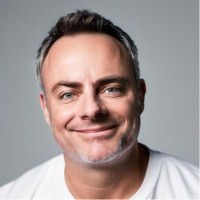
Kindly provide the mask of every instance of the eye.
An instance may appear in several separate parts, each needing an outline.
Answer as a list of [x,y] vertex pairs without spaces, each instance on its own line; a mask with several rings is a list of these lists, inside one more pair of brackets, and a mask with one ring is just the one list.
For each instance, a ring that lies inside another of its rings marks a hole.
[[121,96],[123,92],[123,89],[120,87],[116,86],[112,86],[110,87],[106,87],[103,91],[103,93],[109,96],[115,96],[113,97],[120,96]]
[[111,87],[105,90],[107,91],[104,92],[111,93],[119,93],[120,91],[120,89],[115,87]]
[[74,98],[75,96],[76,95],[71,92],[66,92],[62,94],[61,94],[59,98],[65,100],[70,100]]

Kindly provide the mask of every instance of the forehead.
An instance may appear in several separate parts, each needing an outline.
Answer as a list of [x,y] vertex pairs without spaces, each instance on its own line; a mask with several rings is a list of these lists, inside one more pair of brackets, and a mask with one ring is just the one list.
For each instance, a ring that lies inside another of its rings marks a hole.
[[114,38],[110,36],[105,34],[89,33],[83,33],[70,36],[65,36],[59,39],[54,43],[50,49],[44,62],[43,66],[42,75],[44,80],[48,75],[52,81],[57,78],[64,79],[80,79],[90,75],[90,78],[97,78],[97,73],[100,79],[102,75],[103,76],[112,75],[116,73],[125,76],[130,75],[131,61],[130,57],[125,47],[118,41]]
[[[107,54],[117,54],[118,52],[118,56],[125,57],[130,59],[130,57],[126,48],[118,40],[111,36],[103,33],[80,33],[68,36],[64,36],[60,38],[53,44],[48,53],[47,56],[48,57],[53,54],[55,55],[59,53],[65,53],[65,55],[71,53],[69,52],[75,53],[72,51],[76,50],[78,54],[79,53],[78,48],[80,51],[83,50],[85,51],[87,48],[87,51],[92,50],[93,53],[94,49],[96,53],[99,53],[99,51],[104,51],[106,55]],[[82,51],[81,54],[83,53]]]

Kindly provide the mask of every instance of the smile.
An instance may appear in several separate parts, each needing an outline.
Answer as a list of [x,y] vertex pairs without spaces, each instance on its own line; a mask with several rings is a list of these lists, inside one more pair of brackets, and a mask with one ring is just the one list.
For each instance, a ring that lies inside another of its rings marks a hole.
[[96,128],[80,129],[75,130],[73,131],[78,132],[82,134],[87,135],[89,137],[101,137],[99,136],[103,137],[110,136],[113,134],[113,130],[119,125],[114,125],[112,126],[108,126]]

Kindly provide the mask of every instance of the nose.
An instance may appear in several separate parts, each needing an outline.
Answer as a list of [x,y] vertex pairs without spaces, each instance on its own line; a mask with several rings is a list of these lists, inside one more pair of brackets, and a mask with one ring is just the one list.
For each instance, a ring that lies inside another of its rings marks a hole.
[[100,100],[96,96],[91,94],[86,94],[88,95],[82,96],[80,106],[78,112],[79,112],[79,116],[81,119],[88,120],[95,120],[100,117],[105,116],[107,114],[107,110],[106,108]]

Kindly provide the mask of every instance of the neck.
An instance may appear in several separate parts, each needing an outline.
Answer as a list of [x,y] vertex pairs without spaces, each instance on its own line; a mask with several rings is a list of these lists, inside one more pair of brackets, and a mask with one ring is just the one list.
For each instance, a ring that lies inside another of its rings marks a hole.
[[127,156],[125,161],[116,164],[104,166],[99,166],[82,164],[75,162],[71,160],[65,155],[65,178],[69,189],[73,195],[77,199],[111,199],[115,198],[119,199],[128,198],[132,196],[138,190],[141,185],[144,178],[147,166],[148,160],[148,154],[146,150],[140,145],[136,144],[132,150]]

